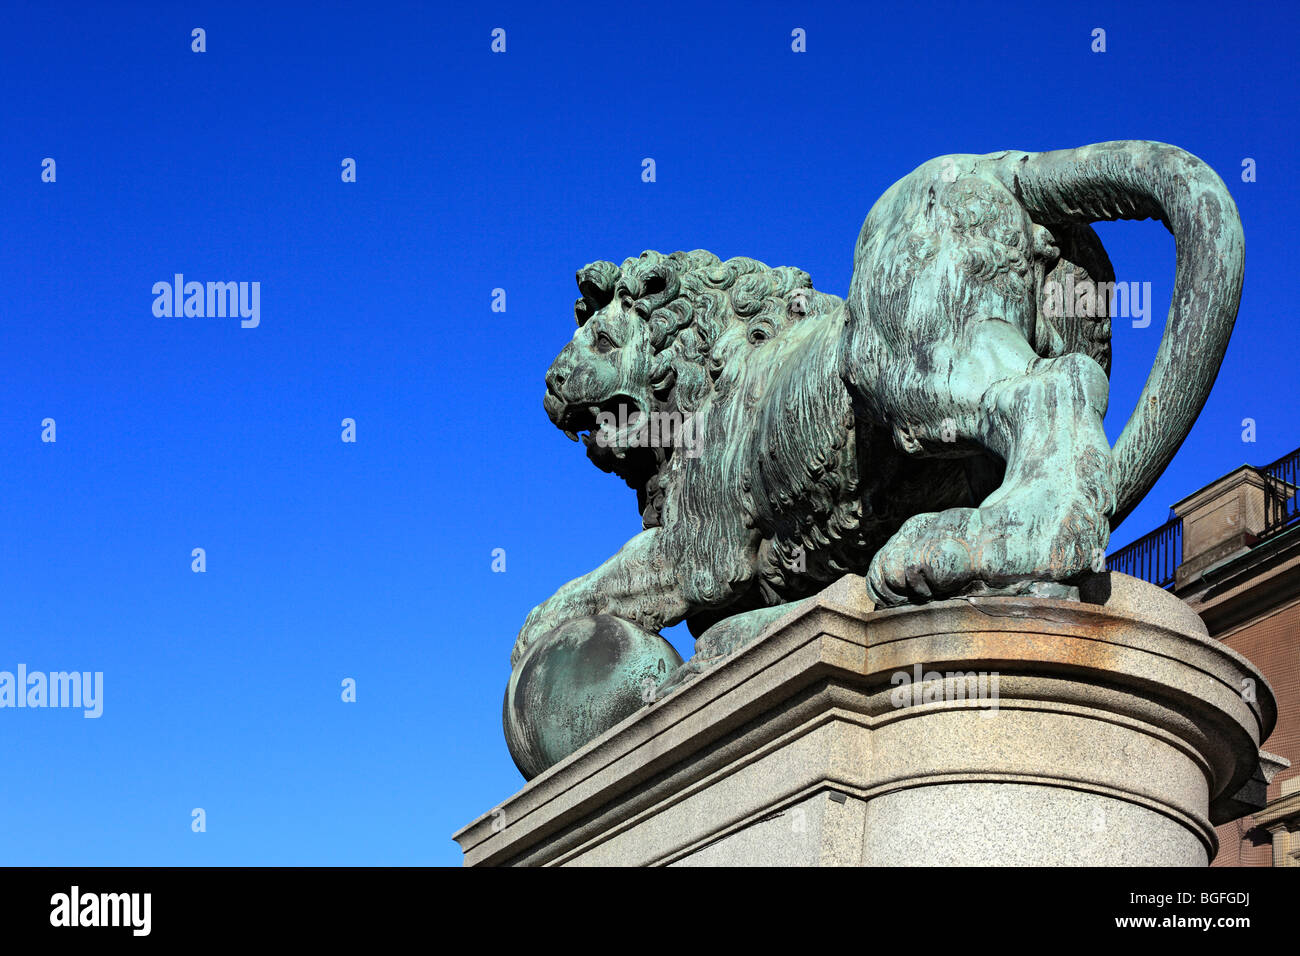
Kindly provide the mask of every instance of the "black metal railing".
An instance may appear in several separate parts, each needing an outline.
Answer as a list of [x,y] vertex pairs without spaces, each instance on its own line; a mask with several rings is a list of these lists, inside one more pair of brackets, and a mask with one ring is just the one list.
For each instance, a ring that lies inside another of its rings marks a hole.
[[1297,485],[1300,480],[1300,448],[1259,470],[1265,481],[1265,505],[1263,537],[1267,538],[1289,527],[1300,520],[1300,507],[1296,495]]
[[1170,588],[1175,580],[1175,572],[1182,559],[1182,518],[1174,517],[1164,524],[1111,555],[1107,560],[1107,569],[1142,579],[1163,588]]

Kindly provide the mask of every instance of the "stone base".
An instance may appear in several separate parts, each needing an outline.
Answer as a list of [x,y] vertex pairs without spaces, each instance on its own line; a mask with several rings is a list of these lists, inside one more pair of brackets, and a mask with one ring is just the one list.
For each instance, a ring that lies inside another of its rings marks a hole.
[[648,706],[535,779],[512,798],[455,834],[469,865],[1206,865],[1218,849],[1213,826],[1257,809],[1258,781],[1279,765],[1258,749],[1277,721],[1273,691],[1246,659],[1208,637],[1200,619],[1173,595],[1135,579],[1114,573],[1098,575],[1084,587],[1082,602],[1036,598],[971,598],[882,611],[871,610],[861,578],[846,577],[713,670]]

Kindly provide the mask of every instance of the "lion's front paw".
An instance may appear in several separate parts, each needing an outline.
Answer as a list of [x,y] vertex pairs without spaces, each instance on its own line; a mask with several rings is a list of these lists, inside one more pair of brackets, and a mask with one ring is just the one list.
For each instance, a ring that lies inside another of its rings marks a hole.
[[873,558],[866,578],[869,595],[878,607],[890,607],[942,598],[957,592],[976,576],[978,564],[970,543],[977,540],[978,512],[974,509],[952,509],[939,513],[918,515],[906,521]]
[[718,663],[718,659],[703,660],[694,657],[680,665],[671,672],[666,680],[655,689],[655,700],[661,700],[682,686],[692,681],[697,677],[711,669]]

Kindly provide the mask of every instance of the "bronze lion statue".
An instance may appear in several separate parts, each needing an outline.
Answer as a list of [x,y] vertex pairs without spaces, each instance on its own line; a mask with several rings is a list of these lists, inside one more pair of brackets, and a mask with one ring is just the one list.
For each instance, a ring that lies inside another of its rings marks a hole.
[[[632,713],[757,637],[768,624],[846,573],[862,574],[875,606],[895,606],[971,594],[1076,597],[1081,578],[1102,569],[1110,531],[1144,496],[1189,433],[1218,371],[1237,314],[1245,245],[1236,207],[1221,180],[1206,164],[1176,146],[1128,140],[1053,152],[945,156],[926,163],[890,187],[871,209],[859,234],[847,300],[815,291],[806,272],[697,250],[590,264],[578,272],[577,331],[546,373],[545,411],[556,426],[585,445],[592,462],[634,488],[644,528],[598,568],[565,585],[528,615],[514,647],[504,718],[509,751],[529,779]],[[1159,218],[1177,239],[1175,285],[1161,345],[1136,409],[1112,449],[1103,430],[1109,390],[1112,265],[1090,224],[1101,220]],[[697,639],[696,656],[684,664],[657,632],[684,619]]]

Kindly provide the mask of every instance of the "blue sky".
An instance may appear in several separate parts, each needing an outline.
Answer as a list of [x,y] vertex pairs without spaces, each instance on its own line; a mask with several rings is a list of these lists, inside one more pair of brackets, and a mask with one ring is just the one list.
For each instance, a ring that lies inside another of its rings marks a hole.
[[[499,721],[513,638],[529,608],[609,555],[639,528],[633,492],[593,467],[544,417],[542,374],[572,332],[573,271],[591,260],[697,247],[805,268],[823,291],[845,294],[859,225],[879,193],[923,161],[943,153],[1060,148],[1125,137],[1171,141],[1199,155],[1223,175],[1241,210],[1248,253],[1240,320],[1213,396],[1172,466],[1113,540],[1119,546],[1163,521],[1172,502],[1245,461],[1262,465],[1297,446],[1292,235],[1297,209],[1295,10],[1284,5],[1170,4],[633,4],[85,4],[8,5],[0,41],[0,285],[5,333],[0,382],[0,669],[103,671],[104,716],[91,720],[72,710],[0,710],[0,864],[459,864],[451,833],[520,788]],[[1119,279],[1152,282],[1156,320],[1144,330],[1116,321],[1109,434],[1117,436],[1150,369],[1171,290],[1175,244],[1159,224],[1100,225]],[[261,325],[245,330],[236,318],[154,317],[152,285],[178,272],[198,281],[260,281]],[[1090,52],[1092,28],[1107,30],[1107,52]],[[642,158],[656,159],[657,183],[640,181]],[[356,158],[357,182],[340,181],[342,158]],[[507,53],[489,51],[494,27],[506,29]],[[790,51],[793,28],[807,30],[807,53]],[[357,442],[341,442],[341,419],[356,419]],[[191,52],[192,28],[206,29],[207,52]],[[1240,181],[1243,158],[1257,160],[1257,182]],[[490,310],[495,287],[507,289],[507,312]],[[206,573],[191,572],[193,548],[206,549]],[[507,572],[492,573],[492,549],[505,548]],[[57,442],[40,441],[44,418],[56,419]],[[342,679],[356,680],[357,702],[340,700]],[[205,809],[207,832],[191,832],[192,809]],[[44,157],[56,159],[56,182],[40,181]],[[1242,419],[1256,421],[1256,442],[1242,442]]]

